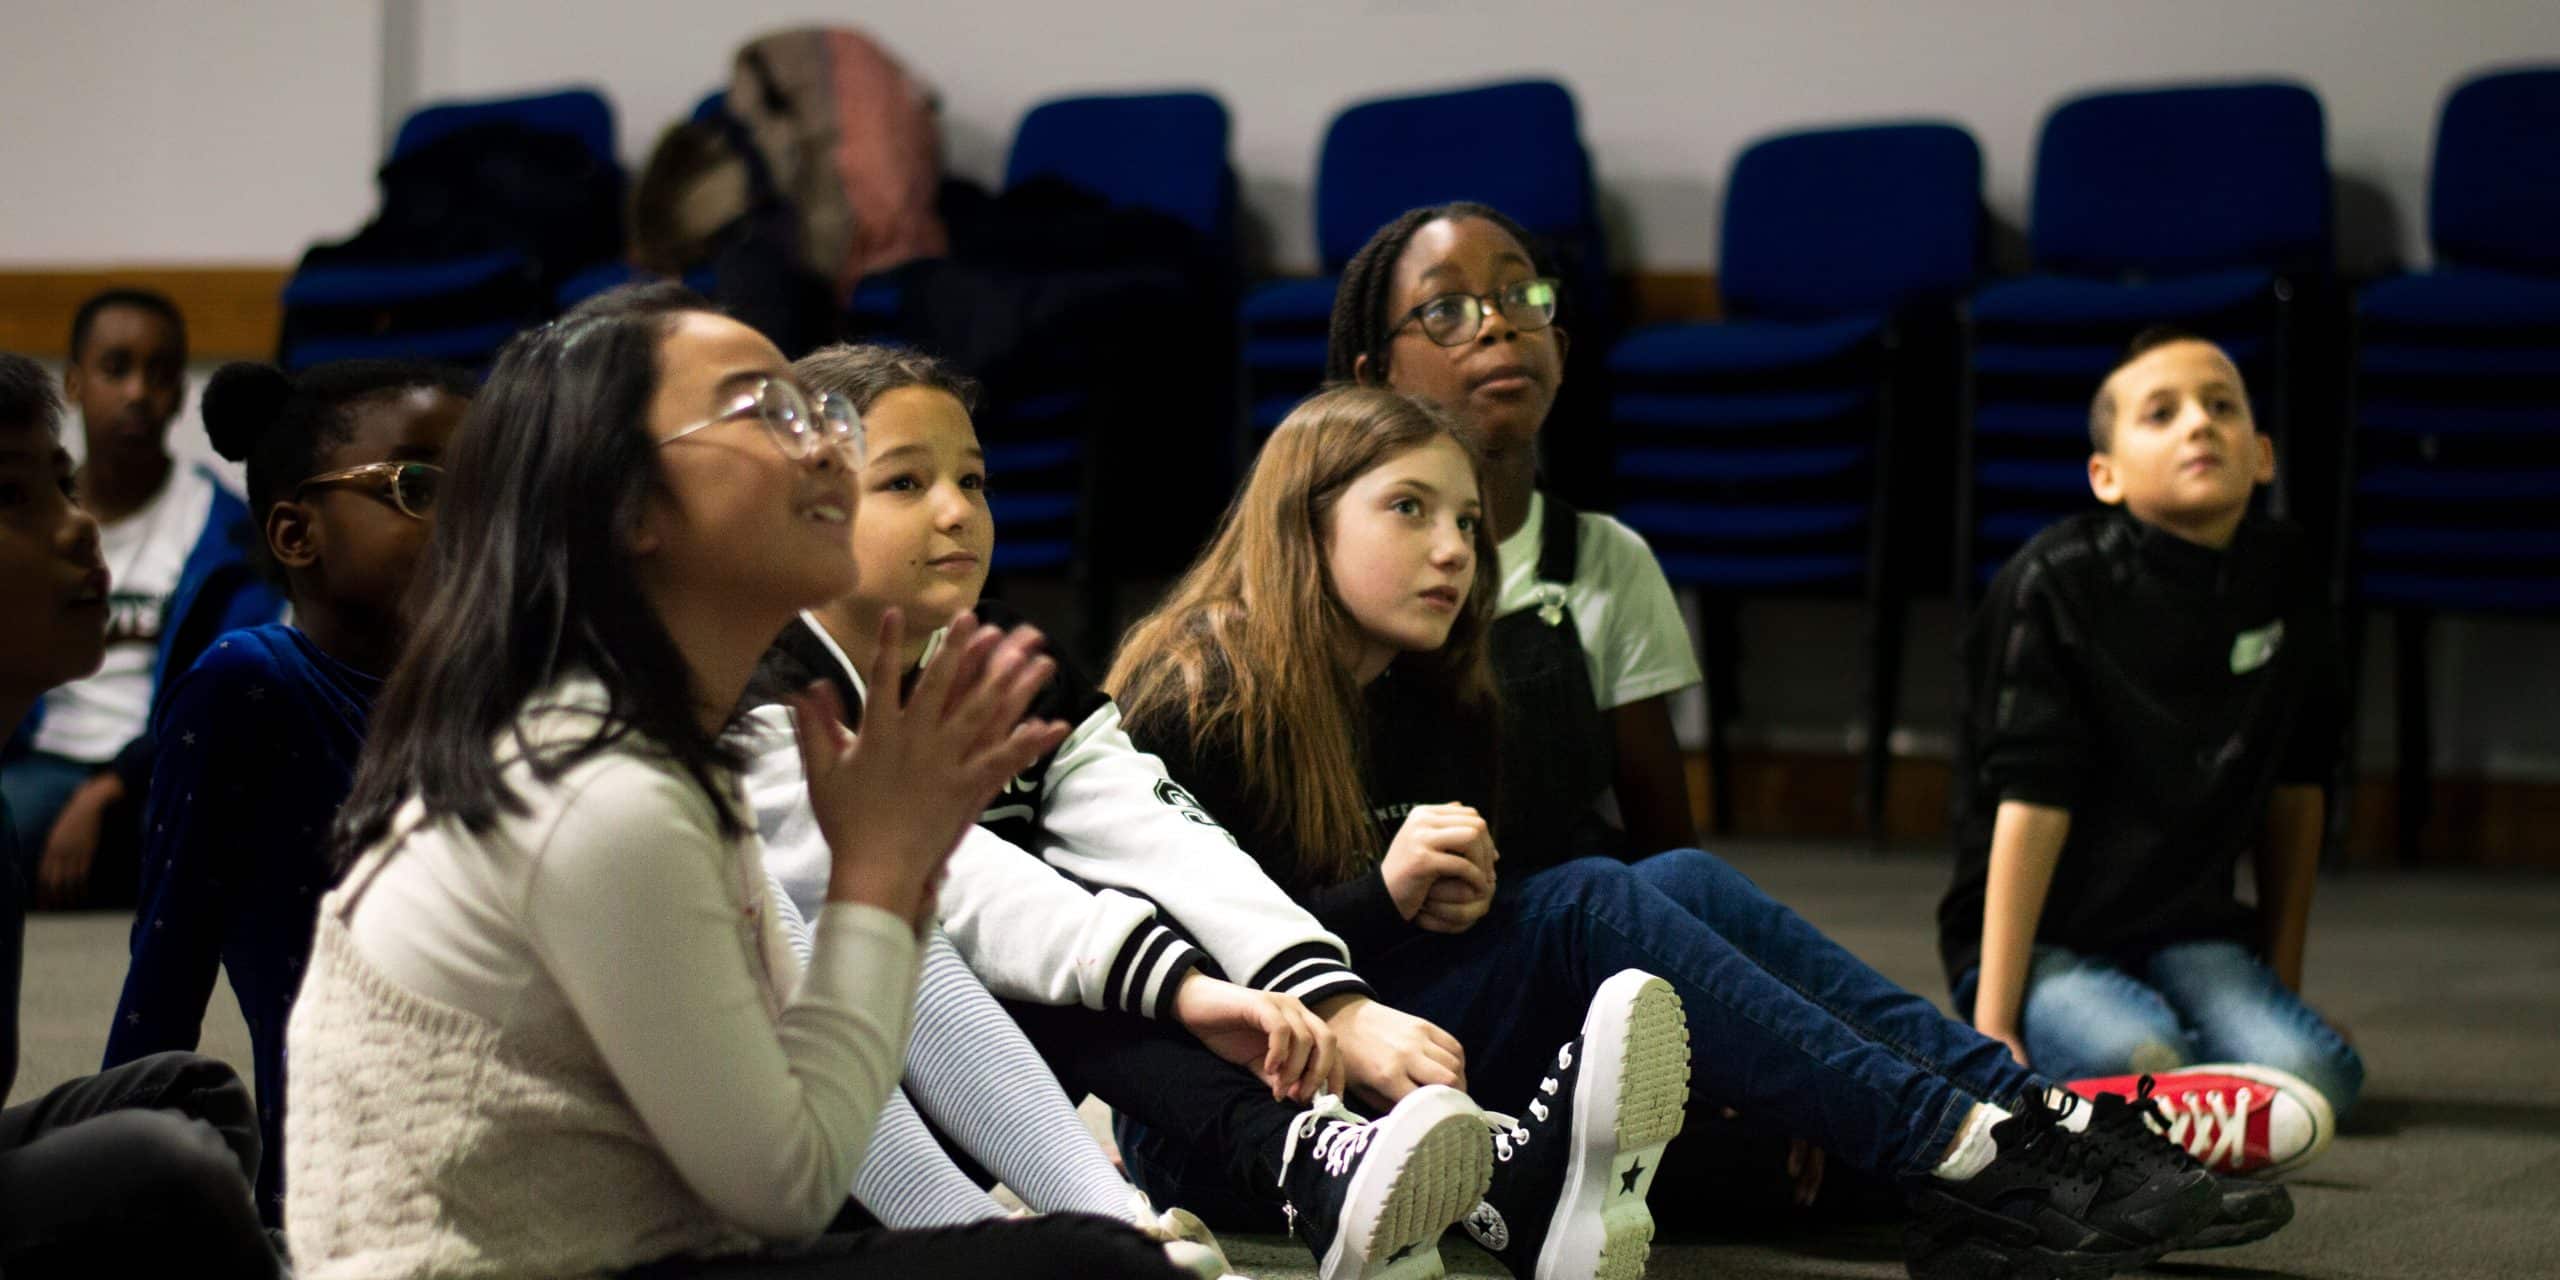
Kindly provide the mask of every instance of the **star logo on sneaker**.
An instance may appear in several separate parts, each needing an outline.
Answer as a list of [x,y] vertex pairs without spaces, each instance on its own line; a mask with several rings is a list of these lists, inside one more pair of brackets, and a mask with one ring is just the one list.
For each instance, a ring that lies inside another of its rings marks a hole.
[[1475,1208],[1462,1220],[1463,1229],[1480,1245],[1488,1251],[1499,1252],[1509,1247],[1511,1237],[1509,1228],[1501,1213],[1488,1202],[1480,1200]]

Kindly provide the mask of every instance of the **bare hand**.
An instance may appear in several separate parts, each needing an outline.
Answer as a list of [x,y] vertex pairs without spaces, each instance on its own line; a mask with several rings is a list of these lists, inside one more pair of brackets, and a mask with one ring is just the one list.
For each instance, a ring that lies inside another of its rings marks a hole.
[[1461,805],[1420,805],[1409,812],[1381,863],[1381,873],[1401,915],[1411,921],[1424,909],[1434,882],[1456,877],[1489,898],[1495,885],[1490,867],[1478,865],[1469,852],[1480,844],[1491,848],[1485,822],[1475,810]]
[[1389,1108],[1413,1090],[1426,1085],[1444,1085],[1461,1090],[1466,1089],[1464,1049],[1453,1036],[1429,1022],[1363,996],[1341,997],[1324,1016],[1344,1065],[1346,1079],[1366,1102]]
[[880,905],[923,929],[931,921],[935,886],[951,850],[1005,782],[1062,741],[1068,725],[1022,719],[1030,701],[1055,672],[1055,662],[1039,653],[1043,638],[1028,626],[1003,635],[965,613],[955,620],[933,660],[926,664],[911,693],[901,697],[903,621],[894,608],[883,617],[876,660],[865,674],[869,694],[859,735],[847,731],[833,687],[822,683],[793,699],[795,728],[814,815],[834,857],[828,898]]
[[2021,1033],[2013,1029],[2003,1028],[1976,1028],[1981,1034],[2006,1046],[2014,1060],[2023,1068],[2032,1065]]
[[38,871],[37,904],[44,907],[67,908],[79,906],[86,898],[95,855],[101,843],[106,812],[127,794],[122,778],[110,770],[95,775],[77,787],[61,809],[48,836]]
[[1809,1208],[1813,1206],[1823,1180],[1826,1158],[1822,1148],[1802,1139],[1793,1139],[1790,1144],[1785,1168],[1791,1183],[1792,1201],[1798,1208]]
[[1251,989],[1193,972],[1185,977],[1175,996],[1174,1017],[1216,1055],[1252,1072],[1271,1090],[1274,1100],[1307,1103],[1319,1092],[1340,1093],[1344,1084],[1344,1067],[1331,1029],[1296,997]]
[[1446,933],[1461,933],[1471,928],[1488,913],[1493,902],[1491,889],[1452,875],[1435,881],[1427,892],[1424,906],[1414,917],[1414,923],[1425,930]]

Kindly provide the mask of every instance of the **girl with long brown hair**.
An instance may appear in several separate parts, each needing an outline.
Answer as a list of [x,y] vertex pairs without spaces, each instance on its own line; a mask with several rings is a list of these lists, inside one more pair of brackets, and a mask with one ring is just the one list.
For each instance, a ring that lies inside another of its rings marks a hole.
[[[1486,670],[1494,556],[1474,454],[1450,421],[1380,386],[1330,390],[1301,405],[1270,439],[1212,544],[1163,605],[1129,634],[1108,682],[1140,747],[1155,752],[1265,868],[1345,940],[1382,999],[1448,1029],[1464,1046],[1478,1097],[1532,1099],[1502,1143],[1486,1210],[1464,1225],[1519,1275],[1624,1275],[1652,1229],[1643,1198],[1666,1145],[1683,1127],[1690,1059],[1651,1011],[1684,1008],[1700,1023],[1697,1106],[1732,1107],[1817,1142],[1863,1169],[1906,1179],[1918,1217],[1909,1243],[1915,1275],[2023,1274],[2042,1265],[2099,1275],[2186,1243],[2215,1211],[2212,1177],[2145,1129],[2131,1107],[2098,1105],[2098,1132],[2083,1137],[2088,1116],[2004,1051],[1888,981],[1709,855],[1686,849],[1632,863],[1587,856],[1497,884],[1496,718]],[[1439,282],[1477,307],[1477,340],[1518,343],[1544,331],[1512,317],[1531,258],[1514,240],[1473,276]],[[1606,1236],[1567,1262],[1512,1190],[1563,1163],[1563,1199],[1599,1197]],[[1608,997],[1627,972],[1655,974],[1659,994],[1614,1010]],[[1521,1071],[1587,1007],[1592,1011],[1546,1073]]]

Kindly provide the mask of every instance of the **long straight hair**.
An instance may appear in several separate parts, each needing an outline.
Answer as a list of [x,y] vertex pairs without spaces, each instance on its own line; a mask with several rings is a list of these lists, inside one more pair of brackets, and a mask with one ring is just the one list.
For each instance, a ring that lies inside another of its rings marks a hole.
[[[1289,832],[1301,886],[1332,884],[1360,872],[1379,851],[1365,796],[1363,694],[1340,657],[1358,626],[1336,596],[1325,554],[1341,494],[1358,478],[1397,455],[1439,439],[1455,441],[1480,473],[1475,450],[1441,414],[1393,392],[1370,387],[1337,387],[1317,394],[1293,410],[1266,442],[1209,547],[1160,605],[1128,633],[1105,684],[1139,733],[1185,725],[1195,753],[1234,752],[1253,816],[1268,829]],[[1490,526],[1478,523],[1473,585],[1444,645],[1396,659],[1397,678],[1418,683],[1447,715],[1451,743],[1487,742],[1498,720],[1487,643],[1498,575]]]
[[[745,830],[720,775],[741,765],[737,753],[700,725],[692,670],[641,587],[628,540],[664,479],[646,421],[659,386],[661,341],[681,314],[717,308],[678,285],[638,285],[616,290],[508,343],[449,451],[438,517],[410,597],[414,622],[406,649],[383,691],[337,833],[341,867],[388,834],[396,812],[414,795],[430,818],[447,818],[480,833],[524,803],[503,780],[495,745],[511,731],[543,779],[634,734],[675,761],[707,795],[725,835]],[[518,721],[528,701],[573,671],[591,674],[608,690],[609,706],[592,735],[533,754]]]

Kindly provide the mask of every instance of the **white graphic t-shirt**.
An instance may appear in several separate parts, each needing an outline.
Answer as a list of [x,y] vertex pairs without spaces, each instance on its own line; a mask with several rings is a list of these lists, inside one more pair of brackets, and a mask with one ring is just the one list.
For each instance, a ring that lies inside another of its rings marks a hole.
[[[1677,598],[1642,536],[1610,516],[1586,512],[1579,515],[1576,565],[1563,602],[1573,616],[1595,697],[1606,711],[1701,683],[1702,674]],[[1543,495],[1533,493],[1526,523],[1498,546],[1500,581],[1496,613],[1505,616],[1540,604],[1536,567],[1545,513]]]
[[215,495],[214,482],[200,469],[182,462],[174,466],[160,493],[141,509],[101,529],[102,550],[111,578],[105,658],[97,674],[52,690],[45,697],[45,714],[32,743],[35,750],[85,762],[104,764],[146,728],[154,686],[152,670],[162,629],[174,621],[166,616],[185,565],[206,524]]

